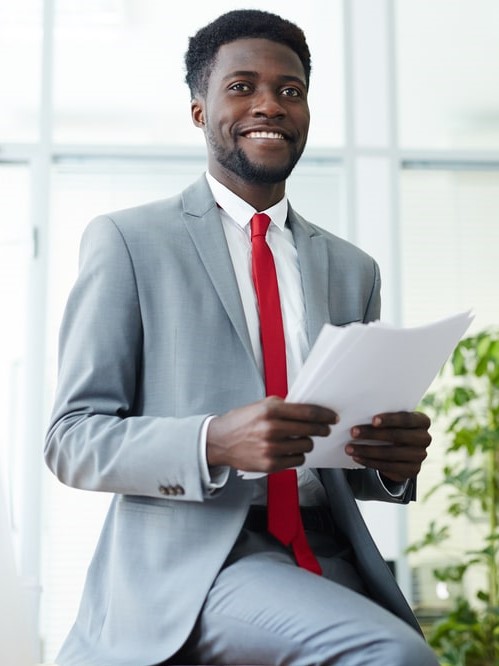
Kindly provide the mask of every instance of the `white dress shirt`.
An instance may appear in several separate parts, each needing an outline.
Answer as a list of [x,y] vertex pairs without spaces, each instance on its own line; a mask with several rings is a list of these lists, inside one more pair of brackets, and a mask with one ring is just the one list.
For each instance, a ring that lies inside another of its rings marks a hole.
[[[309,351],[309,345],[306,329],[306,316],[298,257],[291,230],[286,224],[288,209],[287,196],[266,211],[258,211],[207,173],[206,177],[215,199],[220,208],[220,215],[235,273],[248,328],[253,352],[258,366],[263,376],[263,361],[260,336],[258,306],[251,271],[251,248],[250,221],[255,212],[265,212],[271,219],[266,239],[273,255],[277,273],[285,339],[288,387],[291,386]],[[301,505],[326,504],[326,494],[321,484],[309,468],[298,468],[299,497]],[[262,478],[256,484],[254,503],[266,504],[266,479]],[[220,470],[210,470],[212,475],[208,479],[208,488],[220,487],[226,481],[226,473],[220,474]],[[208,421],[202,434],[203,459]]]

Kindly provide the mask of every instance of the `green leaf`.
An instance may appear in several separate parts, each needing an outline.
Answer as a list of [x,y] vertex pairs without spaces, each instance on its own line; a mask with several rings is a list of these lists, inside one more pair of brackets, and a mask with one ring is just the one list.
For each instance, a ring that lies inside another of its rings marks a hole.
[[459,565],[452,565],[442,568],[438,568],[433,570],[433,574],[437,580],[442,581],[460,582],[462,579],[464,574],[468,568],[468,564],[461,564]]
[[485,356],[479,360],[476,366],[475,373],[477,377],[481,377],[486,374],[488,364],[488,360]]
[[490,601],[490,594],[480,590],[481,591],[478,591],[476,595],[479,600],[483,602],[488,604]]
[[495,339],[491,344],[489,350],[489,357],[491,358],[498,363],[499,363],[499,339]]
[[458,376],[464,374],[465,370],[465,363],[463,354],[461,346],[458,345],[453,353],[451,361],[452,363],[454,374]]
[[453,395],[453,402],[458,406],[462,406],[470,402],[476,397],[476,393],[473,389],[461,386],[457,386],[454,390]]
[[491,338],[489,333],[483,332],[478,337],[478,341],[476,345],[476,355],[480,361],[484,360],[488,360],[489,356],[489,351],[491,347],[492,343]]
[[449,526],[444,526],[440,528],[436,525],[435,521],[431,521],[427,531],[423,538],[419,541],[411,545],[406,549],[405,553],[417,552],[420,550],[429,546],[435,546],[439,545],[449,537]]

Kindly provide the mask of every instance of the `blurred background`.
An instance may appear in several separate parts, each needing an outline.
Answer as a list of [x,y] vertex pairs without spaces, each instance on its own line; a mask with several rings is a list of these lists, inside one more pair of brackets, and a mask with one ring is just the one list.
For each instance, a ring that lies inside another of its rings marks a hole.
[[[313,60],[310,100],[312,122],[308,147],[288,186],[291,202],[306,218],[363,247],[380,261],[383,279],[383,320],[403,326],[421,325],[459,310],[474,309],[475,331],[499,322],[499,3],[495,0],[311,0],[307,2],[215,0],[174,5],[166,0],[0,0],[0,437],[0,471],[19,574],[23,584],[38,659],[52,661],[75,616],[85,573],[110,497],[63,488],[44,467],[42,456],[43,439],[56,379],[58,329],[67,294],[76,275],[79,239],[86,224],[96,214],[172,195],[194,180],[206,167],[202,134],[191,124],[188,89],[184,83],[183,57],[190,34],[228,9],[254,7],[276,12],[302,26],[307,36]],[[404,547],[425,532],[429,519],[445,509],[437,502],[407,508],[370,506],[361,507],[385,558],[394,564],[401,587],[414,605],[437,607],[453,592],[435,585],[429,572],[434,563],[421,553],[407,558]],[[420,493],[437,481],[443,462],[443,448],[436,439],[421,476]],[[469,541],[472,536],[464,527],[452,533],[456,543]]]

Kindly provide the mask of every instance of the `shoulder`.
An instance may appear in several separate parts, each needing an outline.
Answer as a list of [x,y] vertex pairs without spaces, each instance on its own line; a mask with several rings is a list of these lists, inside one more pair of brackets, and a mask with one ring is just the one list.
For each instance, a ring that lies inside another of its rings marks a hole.
[[196,210],[201,208],[201,214],[210,206],[215,205],[204,175],[183,191],[171,197],[149,202],[139,205],[109,212],[99,216],[90,222],[86,232],[91,235],[113,233],[107,229],[113,228],[125,238],[131,240],[138,234],[143,235],[146,229],[149,236],[154,237],[154,231],[162,232],[181,222],[185,214],[189,214],[190,209]]
[[96,229],[103,230],[107,227],[114,227],[120,232],[125,235],[132,233],[136,230],[142,232],[145,226],[150,227],[159,224],[164,224],[166,220],[170,220],[178,218],[181,214],[182,208],[180,195],[166,199],[159,200],[123,209],[108,212],[103,214],[92,220],[88,226],[90,230]]

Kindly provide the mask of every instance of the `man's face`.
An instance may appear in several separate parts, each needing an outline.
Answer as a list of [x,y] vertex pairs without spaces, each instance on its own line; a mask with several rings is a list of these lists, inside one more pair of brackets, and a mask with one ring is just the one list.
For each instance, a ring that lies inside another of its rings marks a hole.
[[195,101],[192,107],[194,122],[204,129],[207,143],[209,169],[213,176],[228,185],[235,178],[251,184],[279,183],[286,180],[303,152],[306,142],[310,118],[304,69],[297,54],[287,46],[266,39],[252,38],[237,40],[224,45],[219,49],[213,69],[210,75],[206,97]]

